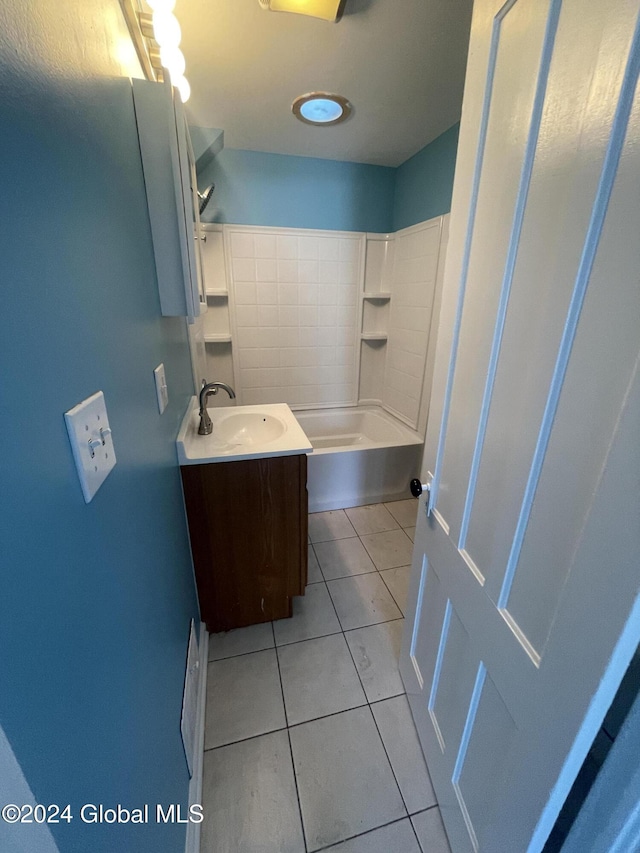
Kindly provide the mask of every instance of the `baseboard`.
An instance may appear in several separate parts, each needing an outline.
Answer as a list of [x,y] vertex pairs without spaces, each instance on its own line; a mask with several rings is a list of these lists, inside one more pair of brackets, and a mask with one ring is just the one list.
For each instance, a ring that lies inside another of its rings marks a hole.
[[405,487],[401,492],[394,492],[378,493],[371,495],[361,495],[353,497],[339,496],[322,500],[317,500],[309,499],[309,503],[308,512],[312,513],[349,508],[366,505],[404,500],[410,497],[409,490]]
[[[189,790],[189,806],[202,803],[203,763],[204,755],[205,715],[208,653],[209,636],[205,624],[200,622],[199,643],[199,673],[197,711],[196,715],[195,752],[193,763],[193,774],[190,781]],[[199,853],[201,829],[201,823],[188,822],[186,832],[185,853]]]

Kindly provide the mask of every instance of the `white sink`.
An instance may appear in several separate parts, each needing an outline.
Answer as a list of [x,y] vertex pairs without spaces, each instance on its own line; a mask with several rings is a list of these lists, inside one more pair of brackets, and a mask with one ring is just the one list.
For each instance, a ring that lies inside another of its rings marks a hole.
[[287,404],[270,404],[250,406],[229,406],[208,409],[213,426],[212,434],[204,436],[198,434],[199,418],[199,399],[193,396],[184,418],[176,442],[179,461],[181,465],[210,463],[287,455],[293,455],[312,452],[312,445]]
[[281,437],[286,430],[286,423],[276,416],[262,412],[237,412],[226,417],[218,424],[217,433],[219,437],[230,444],[234,444],[249,447],[268,444]]

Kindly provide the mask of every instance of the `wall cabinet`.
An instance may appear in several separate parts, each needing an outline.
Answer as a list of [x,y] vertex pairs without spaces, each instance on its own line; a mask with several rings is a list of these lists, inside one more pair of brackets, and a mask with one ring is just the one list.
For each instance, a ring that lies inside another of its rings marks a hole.
[[209,464],[182,466],[181,471],[202,620],[212,633],[292,616],[292,596],[304,594],[307,580],[307,525],[306,454]]
[[195,161],[182,104],[178,95],[168,82],[162,83],[133,79],[132,84],[136,117],[154,251],[162,315],[196,317],[206,310],[207,302],[203,284]]

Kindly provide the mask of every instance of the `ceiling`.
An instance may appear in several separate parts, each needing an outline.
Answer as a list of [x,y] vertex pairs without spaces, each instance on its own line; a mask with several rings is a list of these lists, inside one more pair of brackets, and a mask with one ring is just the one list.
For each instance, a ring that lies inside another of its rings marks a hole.
[[[460,116],[472,0],[347,0],[343,19],[336,24],[295,14],[262,11],[257,0],[177,0],[175,11],[183,31],[182,45],[193,95],[187,105],[190,124],[225,129],[225,147],[384,165],[397,167],[456,122]],[[343,95],[353,104],[353,114],[344,124],[323,128],[302,124],[291,114],[291,103],[297,96],[317,89]]]

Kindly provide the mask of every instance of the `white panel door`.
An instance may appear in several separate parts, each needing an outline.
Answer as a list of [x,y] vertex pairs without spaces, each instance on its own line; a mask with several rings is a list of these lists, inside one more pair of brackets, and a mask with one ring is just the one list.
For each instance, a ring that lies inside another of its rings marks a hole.
[[423,478],[433,474],[430,517],[425,516],[426,494],[420,499],[410,598],[413,606],[404,637],[401,669],[453,852],[519,853],[540,851],[640,638],[640,189],[639,0],[476,0],[474,12]]

